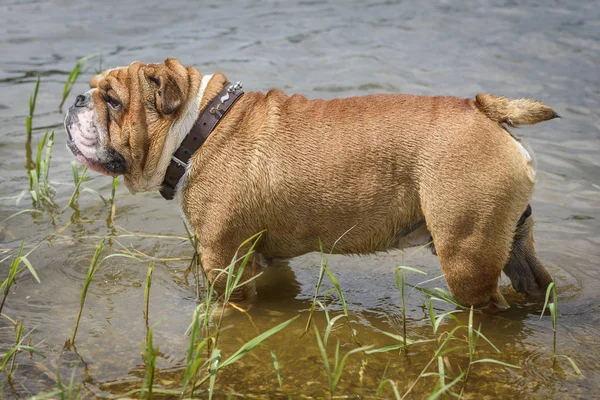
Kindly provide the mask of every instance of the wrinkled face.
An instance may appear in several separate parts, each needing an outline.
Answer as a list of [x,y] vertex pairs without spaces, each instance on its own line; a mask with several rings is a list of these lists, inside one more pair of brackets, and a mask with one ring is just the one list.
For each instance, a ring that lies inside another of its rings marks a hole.
[[154,190],[162,183],[161,159],[169,159],[172,154],[162,155],[171,125],[190,109],[185,105],[194,99],[201,77],[197,70],[183,67],[179,62],[173,59],[167,59],[164,64],[144,64],[136,62],[128,66],[105,71],[92,79],[90,83],[90,90],[76,98],[75,103],[69,108],[65,121],[65,126],[68,137],[67,145],[79,161],[93,170],[111,176],[124,175],[126,185],[132,192]]

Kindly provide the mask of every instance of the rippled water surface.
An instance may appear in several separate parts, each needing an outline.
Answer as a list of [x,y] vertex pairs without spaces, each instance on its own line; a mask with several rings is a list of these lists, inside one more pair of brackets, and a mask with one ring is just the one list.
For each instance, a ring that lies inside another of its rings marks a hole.
[[[185,333],[197,304],[194,282],[183,275],[194,252],[187,241],[176,203],[164,201],[157,193],[130,195],[122,186],[117,190],[115,225],[106,222],[111,210],[95,194],[83,192],[77,210],[68,207],[56,216],[25,213],[5,221],[12,214],[33,207],[27,194],[19,203],[14,197],[29,187],[26,169],[25,118],[37,75],[42,77],[35,113],[33,147],[47,129],[57,132],[50,173],[59,207],[66,206],[73,190],[70,155],[66,149],[59,107],[63,84],[78,58],[95,52],[103,55],[90,60],[66,102],[84,90],[95,69],[174,57],[207,73],[221,71],[232,80],[243,80],[246,90],[266,90],[275,87],[319,99],[378,93],[444,94],[471,97],[480,92],[537,98],[552,106],[564,118],[519,130],[537,154],[539,180],[533,200],[538,254],[557,281],[559,297],[558,353],[573,357],[585,377],[577,377],[566,358],[552,363],[552,326],[549,317],[539,318],[542,305],[516,294],[503,277],[503,290],[513,308],[498,316],[475,315],[475,322],[500,351],[500,355],[482,341],[478,357],[491,357],[520,366],[520,370],[486,363],[474,367],[463,394],[468,398],[600,398],[600,390],[600,103],[600,4],[596,1],[482,1],[478,2],[342,1],[243,1],[232,7],[231,2],[155,1],[1,1],[0,8],[0,259],[14,252],[25,237],[28,250],[40,244],[28,257],[40,276],[39,284],[27,273],[19,274],[2,313],[21,322],[44,357],[19,353],[11,383],[1,373],[1,397],[22,397],[55,389],[57,369],[66,382],[73,372],[85,398],[113,398],[140,386],[146,367],[141,355],[146,334],[143,309],[147,256],[157,253],[150,303],[150,322],[154,327],[154,342],[159,348],[155,386],[177,389],[189,341]],[[223,391],[266,398],[327,397],[327,381],[313,331],[301,338],[318,277],[319,254],[312,254],[273,265],[259,278],[259,300],[247,314],[232,310],[227,311],[219,344],[225,357],[256,335],[300,313],[300,319],[217,376],[216,387]],[[437,258],[422,251],[411,250],[364,257],[333,257],[329,266],[344,290],[352,324],[360,343],[382,347],[396,342],[382,332],[399,332],[400,302],[393,269],[403,263],[421,268],[430,276],[406,275],[413,284],[440,274]],[[373,398],[384,373],[404,393],[433,356],[435,343],[412,346],[407,354],[395,352],[350,356],[336,393],[356,398]],[[142,262],[113,258],[102,265],[91,285],[78,334],[77,351],[63,351],[63,344],[72,332],[83,282],[95,245],[105,235],[112,235],[105,254],[134,248]],[[413,339],[433,338],[420,291],[408,291],[408,335]],[[0,319],[0,353],[14,345],[15,329],[7,317]],[[85,185],[109,197],[111,179],[94,174]],[[342,354],[355,347],[344,322],[330,341],[340,339]],[[468,364],[466,349],[450,355],[453,378]],[[417,383],[411,395],[418,399],[429,393],[437,379],[430,376]],[[279,388],[269,349],[278,357],[282,381]],[[326,317],[320,310],[314,319],[323,332]],[[389,385],[380,395],[384,399],[394,395]],[[439,329],[449,331],[457,324],[450,320]],[[9,270],[6,260],[0,266],[3,279]],[[339,302],[333,301],[331,313],[340,313]],[[440,303],[438,312],[451,309]],[[442,286],[441,280],[425,286]]]

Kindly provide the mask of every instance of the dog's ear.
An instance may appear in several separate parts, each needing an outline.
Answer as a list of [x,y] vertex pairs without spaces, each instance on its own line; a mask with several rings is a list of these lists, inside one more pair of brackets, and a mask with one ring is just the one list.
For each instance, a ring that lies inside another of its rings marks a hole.
[[166,115],[174,113],[181,105],[183,97],[182,91],[176,80],[167,72],[162,71],[157,73],[150,73],[146,74],[146,77],[151,84],[151,85],[155,86],[155,100],[157,109],[161,114]]
[[160,113],[166,115],[174,113],[181,105],[183,95],[181,90],[176,81],[172,77],[167,74],[160,75],[148,76],[148,80],[156,86],[155,97],[157,109]]
[[187,93],[188,79],[187,71],[179,61],[172,59],[166,59],[164,65],[158,64],[148,65],[144,72],[144,74],[150,85],[155,86],[155,98],[157,109],[161,114],[166,115],[176,112],[182,104]]

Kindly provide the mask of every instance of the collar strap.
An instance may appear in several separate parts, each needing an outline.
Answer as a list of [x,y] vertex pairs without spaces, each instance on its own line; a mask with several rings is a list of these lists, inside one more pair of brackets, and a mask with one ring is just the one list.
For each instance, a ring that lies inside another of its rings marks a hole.
[[177,185],[186,171],[191,157],[204,143],[226,113],[236,102],[243,95],[242,82],[237,82],[234,84],[227,82],[219,94],[202,110],[198,119],[179,147],[172,156],[171,161],[167,169],[160,193],[164,199],[170,200],[174,198]]

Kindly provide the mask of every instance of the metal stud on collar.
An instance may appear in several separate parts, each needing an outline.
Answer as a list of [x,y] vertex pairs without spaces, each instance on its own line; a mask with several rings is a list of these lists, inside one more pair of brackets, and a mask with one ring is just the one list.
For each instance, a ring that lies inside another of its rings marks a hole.
[[242,89],[243,85],[241,81],[237,81],[236,83],[229,86],[228,91],[230,93],[236,92],[237,91],[241,89]]
[[[227,87],[227,90],[225,94],[220,98],[221,102],[222,105],[230,99],[230,93],[234,94],[239,91],[240,91],[243,86],[241,81],[238,81],[234,84],[232,84]],[[212,108],[210,111],[213,115],[216,111],[221,111],[217,106],[217,109],[214,113]]]

